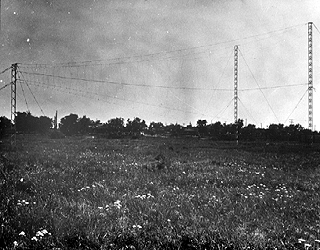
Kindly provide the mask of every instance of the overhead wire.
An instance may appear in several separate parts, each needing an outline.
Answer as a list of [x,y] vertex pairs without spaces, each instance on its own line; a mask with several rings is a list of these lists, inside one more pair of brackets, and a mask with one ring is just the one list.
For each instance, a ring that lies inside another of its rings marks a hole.
[[[79,91],[79,90],[66,87],[63,87],[55,85],[50,85],[36,81],[29,81],[28,80],[29,84],[34,85],[40,87],[53,88],[58,91],[63,92],[61,93],[67,94],[65,93],[79,97],[90,98],[91,101],[92,99],[92,97],[89,97],[88,94],[90,92]],[[108,100],[102,100],[105,102],[110,104],[119,105]],[[96,100],[101,101],[101,98],[99,97],[97,97]],[[98,95],[99,94],[94,94],[96,95]],[[74,93],[77,92],[79,93]],[[67,89],[67,93],[66,91]],[[93,94],[95,93],[91,93]],[[75,92],[72,92],[73,91]]]
[[24,99],[27,109],[27,111],[30,111],[28,103],[26,97],[24,89],[21,81],[20,80],[20,74],[17,75],[18,79],[17,80],[19,81],[22,91]]
[[241,100],[242,99],[238,98],[239,102],[240,102],[247,113],[253,120],[257,125],[258,123],[254,118],[247,108],[246,108],[244,104]]
[[250,91],[259,90],[272,89],[285,88],[290,87],[305,86],[305,84],[291,84],[289,85],[281,85],[266,87],[250,88],[240,89],[237,91]]
[[[226,63],[224,68],[219,78],[218,83],[217,85],[219,86],[223,76],[229,63],[232,56],[233,51],[231,51],[230,55],[227,62]],[[204,112],[206,113],[207,109],[208,109],[209,105],[210,104],[214,94],[213,92],[207,104]],[[233,91],[232,89],[231,91]],[[215,90],[214,91],[215,93]]]
[[19,71],[25,74],[32,75],[44,76],[48,76],[53,78],[57,78],[67,80],[76,80],[85,82],[100,83],[107,83],[125,86],[144,87],[155,88],[172,89],[191,90],[199,90],[206,91],[210,90],[221,91],[234,91],[231,89],[226,89],[210,88],[190,87],[180,87],[170,86],[158,85],[138,84],[132,84],[125,82],[108,81],[104,80],[100,80],[81,78],[71,77],[67,77],[59,75],[48,74],[38,73],[32,73],[24,71]]
[[10,85],[12,84],[10,83],[12,82],[8,83],[1,87],[0,90],[1,90],[5,88]]
[[215,116],[214,115],[213,120],[216,118],[218,118],[220,114],[223,114],[229,107],[234,100],[234,99],[233,97],[226,107]]
[[187,110],[183,110],[171,107],[169,107],[161,105],[157,105],[145,102],[144,102],[133,100],[122,98],[116,96],[104,95],[102,96],[96,93],[87,91],[82,91],[78,89],[75,89],[67,87],[63,87],[56,85],[49,85],[42,82],[36,81],[28,81],[29,83],[30,84],[38,86],[45,86],[55,88],[59,88],[64,89],[69,91],[73,91],[85,94],[90,94],[98,96],[111,98],[123,101],[140,104],[149,106],[158,107],[165,109],[173,110],[186,113],[189,113],[200,114],[198,113]]
[[206,115],[200,112],[202,111],[200,111],[186,102],[182,100],[171,91],[169,89],[169,91],[174,97],[175,98],[182,103],[187,106],[191,108],[197,112],[197,113],[202,115],[202,116]]
[[[156,58],[157,57],[152,58],[148,58],[132,61],[121,61],[109,62],[109,63],[101,61],[100,63],[80,64],[67,63],[64,65],[60,65],[38,64],[34,64],[20,63],[21,67],[27,68],[34,67],[50,67],[67,68],[65,67],[72,68],[76,68],[88,66],[88,65],[93,66],[107,66],[118,65],[134,63],[145,62],[150,62],[156,60],[157,62],[167,60],[179,60],[183,58],[188,58],[184,60],[188,60],[197,59],[196,57],[189,57],[192,56],[203,54],[214,54],[211,52],[217,50],[221,51],[221,50],[229,48],[229,45],[228,47],[213,49],[208,49],[204,51],[194,52],[189,52],[188,54],[178,55],[165,55],[168,57]],[[225,53],[220,54],[223,56],[224,54]],[[219,53],[215,55],[219,56]],[[197,58],[201,58],[201,55],[200,57]]]
[[[272,34],[279,32],[286,31],[299,27],[306,24],[307,23],[302,23],[304,24],[300,24],[289,26],[284,28],[258,34],[248,36],[240,38],[228,40],[206,45],[202,45],[189,47],[173,50],[164,51],[153,53],[146,54],[142,55],[127,56],[108,59],[108,61],[117,60],[126,60],[134,58],[139,58],[155,56],[162,55],[179,52],[199,49],[208,48],[224,44],[231,43],[242,40],[246,40],[257,37]],[[88,60],[87,61],[71,62],[63,63],[59,63],[55,64],[60,66],[64,65],[69,66],[72,64],[79,64],[95,62],[102,62],[107,60]],[[37,64],[40,65],[44,65],[48,66],[53,64]],[[24,65],[32,65],[34,64],[30,64],[24,63]]]
[[[31,89],[28,83],[28,81],[24,80],[24,81],[26,84],[30,92],[33,97],[33,98],[37,104],[42,114],[45,116],[45,114],[39,103]],[[22,77],[23,78],[24,78],[23,74],[19,71],[18,70],[18,75],[19,73]]]
[[[9,70],[10,69],[12,69],[12,66],[9,67],[1,71],[0,74],[2,74]],[[11,82],[4,85],[5,86],[0,87],[0,91],[1,90],[5,88],[11,84]]]
[[9,70],[10,69],[12,69],[12,66],[9,67],[0,72],[0,74],[2,74]]
[[[118,64],[129,63],[135,63],[135,61],[124,62],[124,60],[133,60],[135,58],[146,61],[159,60],[180,59],[191,56],[203,54],[207,54],[211,47],[229,43],[236,41],[243,40],[247,40],[253,38],[277,33],[278,32],[286,32],[297,27],[302,25],[295,25],[281,29],[263,33],[223,42],[207,45],[198,46],[175,50],[148,54],[144,55],[140,55],[108,59],[109,62],[113,60],[118,60],[121,62],[114,62]],[[44,76],[48,78],[50,83],[50,78],[54,79],[57,78],[67,80],[71,80],[88,82],[99,83],[105,83],[116,84],[122,86],[144,87],[159,88],[167,89],[198,90],[202,90],[209,91],[207,90],[218,91],[234,91],[231,89],[208,88],[190,87],[180,87],[160,85],[137,84],[133,84],[121,81],[120,82],[112,81],[108,81],[93,79],[87,79],[87,75],[88,74],[84,73],[85,77],[71,77],[73,73],[69,73],[70,77],[52,74],[43,74],[36,72],[31,73],[26,71],[20,71],[24,74],[27,74],[35,76]],[[256,82],[259,88],[251,89],[243,89],[238,91],[243,91],[260,90],[278,121],[279,121],[268,100],[262,90],[263,89],[282,88],[292,86],[297,86],[301,84],[294,85],[290,85],[267,87],[260,87],[252,72],[247,63],[241,51],[240,52],[252,76]],[[89,65],[93,67],[93,63],[99,62],[103,62],[106,60],[87,60],[89,61],[76,62],[62,63],[56,64],[52,67],[59,67],[56,65],[60,65],[62,67],[85,67]],[[43,67],[52,66],[52,64],[35,64],[39,67]],[[184,52],[189,52],[188,54],[176,55],[169,55],[177,52],[179,53]],[[22,68],[25,65],[34,67],[34,64],[21,64]],[[29,80],[26,83],[35,100],[36,100],[28,84]],[[194,50],[198,50],[199,49],[207,49],[204,51],[191,51]],[[222,78],[223,73],[220,77],[218,86]],[[157,56],[160,55],[160,58],[152,58]],[[212,98],[212,96],[206,108],[206,110]],[[101,63],[97,65],[103,66],[104,64]],[[260,39],[268,39],[268,37]],[[39,109],[41,108],[38,102]],[[11,68],[10,66],[6,71]],[[167,56],[165,58],[162,56]],[[227,107],[232,103],[232,101]],[[119,60],[123,60],[122,62]],[[225,72],[226,66],[224,70]]]
[[316,25],[313,23],[314,28],[315,27],[319,34],[320,34],[320,32]]
[[276,118],[279,123],[280,123],[280,122],[272,107],[269,102],[261,88],[257,80],[253,74],[253,73],[245,59],[240,49],[239,50],[241,55],[244,60],[244,61],[250,72],[252,77],[253,77],[254,80],[263,96],[272,112]]
[[287,118],[284,123],[286,123],[290,117],[294,112],[297,108],[304,97],[308,91],[308,89],[307,89],[302,96],[292,111]]

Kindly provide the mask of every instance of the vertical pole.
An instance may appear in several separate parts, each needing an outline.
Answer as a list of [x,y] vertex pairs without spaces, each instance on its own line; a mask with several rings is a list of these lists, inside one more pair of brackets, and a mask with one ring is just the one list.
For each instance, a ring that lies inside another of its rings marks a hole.
[[1,0],[0,1],[0,34],[1,32],[1,25],[2,27],[1,16],[2,12],[1,7]]
[[312,132],[313,130],[313,53],[312,42],[313,44],[312,35],[312,28],[313,24],[314,23],[310,22],[308,24],[308,127]]
[[54,118],[54,128],[56,131],[58,127],[57,122],[57,110]]
[[17,74],[17,64],[12,64],[11,71],[11,125],[12,127],[11,143],[12,148],[15,149],[16,147],[16,92]]
[[234,122],[236,125],[236,135],[237,145],[239,141],[239,140],[238,115],[238,47],[236,44],[234,47]]
[[237,123],[238,119],[238,46],[234,46],[234,122]]

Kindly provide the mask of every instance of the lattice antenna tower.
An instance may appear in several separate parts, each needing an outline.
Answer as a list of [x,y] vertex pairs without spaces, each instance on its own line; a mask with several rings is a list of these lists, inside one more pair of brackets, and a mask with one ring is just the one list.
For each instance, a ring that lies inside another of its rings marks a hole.
[[235,45],[234,48],[234,122],[237,123],[238,121],[238,58],[238,45]]
[[13,64],[12,63],[11,70],[11,125],[12,131],[11,140],[11,144],[12,148],[15,148],[16,146],[16,101],[17,91],[16,93],[17,74],[17,63]]
[[308,128],[311,130],[313,130],[313,49],[312,28],[313,24],[314,23],[310,22],[308,24]]

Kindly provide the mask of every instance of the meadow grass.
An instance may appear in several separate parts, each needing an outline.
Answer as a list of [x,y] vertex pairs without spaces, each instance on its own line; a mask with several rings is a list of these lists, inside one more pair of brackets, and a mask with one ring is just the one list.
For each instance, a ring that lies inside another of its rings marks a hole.
[[0,229],[0,243],[8,249],[272,249],[302,249],[316,246],[320,228],[319,220],[320,156],[318,146],[294,145],[243,145],[237,146],[232,142],[216,142],[191,138],[182,139],[162,138],[118,139],[111,140],[80,137],[55,140],[33,136],[19,136],[17,152],[9,152],[3,144],[1,153],[10,161],[2,160],[1,167],[5,176],[1,178]]

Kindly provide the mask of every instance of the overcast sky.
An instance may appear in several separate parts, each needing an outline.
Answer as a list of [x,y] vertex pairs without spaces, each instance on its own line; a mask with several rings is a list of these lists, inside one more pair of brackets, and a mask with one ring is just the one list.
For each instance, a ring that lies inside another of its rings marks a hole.
[[[17,108],[20,112],[30,110],[32,114],[39,116],[44,114],[52,118],[57,109],[60,117],[74,113],[104,122],[115,117],[131,118],[140,117],[148,122],[159,121],[166,123],[195,124],[198,119],[205,119],[209,122],[233,122],[233,51],[235,45],[239,45],[239,117],[253,124],[266,126],[271,123],[300,123],[307,128],[307,68],[307,23],[312,22],[320,29],[320,1],[316,0],[263,0],[171,0],[114,1],[106,0],[1,0],[1,71],[17,61],[21,72],[18,87]],[[320,32],[313,26],[314,56],[314,125],[320,130],[319,94],[318,90],[320,75],[319,52]],[[1,115],[10,116],[10,88],[0,91]],[[1,86],[10,81],[10,71],[1,75]]]

